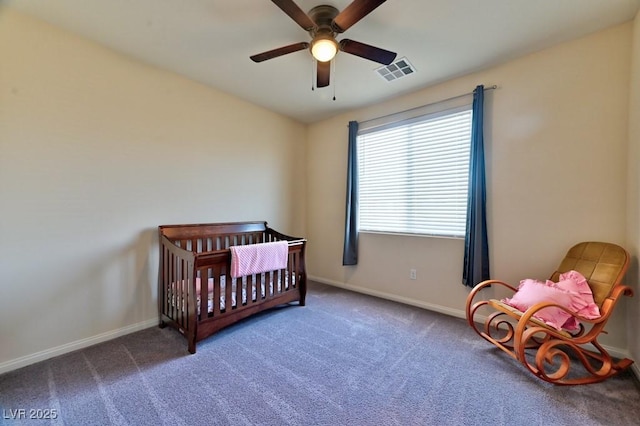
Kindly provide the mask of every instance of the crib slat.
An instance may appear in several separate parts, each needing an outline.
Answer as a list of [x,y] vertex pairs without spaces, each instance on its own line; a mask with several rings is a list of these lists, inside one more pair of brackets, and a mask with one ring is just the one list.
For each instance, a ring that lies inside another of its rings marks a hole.
[[296,252],[294,256],[295,262],[295,268],[292,275],[291,282],[292,288],[298,288],[301,267],[300,258],[300,253]]
[[289,254],[288,269],[288,273],[286,276],[286,280],[285,284],[286,286],[286,290],[290,290],[292,286],[291,283],[293,275],[295,272],[295,255],[291,253]]
[[171,286],[172,284],[171,316],[174,321],[178,321],[177,315],[178,291],[178,287],[179,283],[177,279],[177,263],[178,261],[175,255],[172,255],[172,260],[171,264],[172,270],[171,276],[172,276]]
[[175,265],[176,261],[175,256],[172,252],[171,254],[170,265],[170,277],[171,277],[169,282],[171,287],[171,304],[169,309],[171,318],[175,321],[177,320],[176,316],[176,312],[175,310],[177,301],[176,298],[177,288],[176,290],[177,284],[176,275],[175,271],[176,267]]
[[221,312],[220,306],[221,288],[220,269],[217,265],[212,268],[213,272],[214,287],[213,290],[213,316],[218,317]]
[[170,289],[169,264],[169,253],[167,248],[163,246],[162,271],[163,276],[162,287],[162,305],[161,314],[169,315],[169,313]]
[[183,323],[186,329],[188,329],[192,326],[191,322],[191,317],[189,313],[192,308],[191,304],[192,304],[191,296],[192,290],[194,283],[193,269],[191,264],[187,261],[183,259],[184,269],[184,286],[183,301],[184,305],[182,313],[184,319]]
[[[225,312],[230,312],[232,309],[232,289],[235,279],[230,277],[230,275],[227,275],[226,279],[225,294]],[[236,285],[237,287],[237,282]]]
[[264,291],[264,296],[260,297],[263,299],[267,299],[271,297],[274,285],[277,285],[276,281],[277,281],[277,272],[271,271],[269,273],[269,279],[265,280]]
[[168,274],[167,269],[167,256],[168,251],[166,247],[162,244],[161,259],[160,258],[161,266],[161,271],[160,269],[161,279],[160,277],[161,286],[159,286],[159,292],[162,292],[159,295],[160,303],[159,303],[161,315],[167,313],[167,283],[169,282],[167,279]]
[[175,262],[175,283],[174,292],[175,290],[174,299],[174,317],[178,324],[182,325],[180,313],[181,301],[181,261],[177,256]]
[[264,298],[263,295],[263,287],[265,290],[265,296],[268,289],[271,278],[271,273],[269,272],[265,272],[264,275],[264,279],[262,279],[262,275],[256,286],[256,303],[260,303],[260,301]]
[[183,300],[182,299],[183,286],[182,265],[182,259],[177,257],[176,258],[176,291],[174,307],[175,311],[175,317],[178,325],[183,326],[182,307]]
[[[259,289],[261,278],[261,274],[256,274],[252,276],[250,287],[248,285],[246,298],[247,300],[247,305],[249,305],[254,304],[257,300],[257,293]],[[256,293],[256,298],[254,298],[254,290]]]
[[180,319],[180,323],[184,328],[186,324],[186,312],[187,298],[186,296],[188,285],[186,274],[186,267],[185,260],[181,258],[180,263],[180,305],[179,309]]
[[191,262],[185,262],[187,275],[186,283],[185,300],[185,308],[184,312],[185,318],[185,324],[187,328],[191,328],[195,325],[191,322],[194,320],[191,313],[195,311],[197,315],[197,306],[195,290],[195,279],[196,277],[193,265]]
[[173,254],[169,252],[167,255],[167,262],[166,266],[167,274],[167,280],[164,284],[164,286],[167,290],[167,303],[165,306],[165,312],[169,317],[173,319],[171,308],[171,302],[173,294],[172,283],[173,283],[172,276],[172,270]]
[[[208,280],[210,268],[199,269],[199,279],[200,287],[199,285],[200,294],[199,315],[200,319],[206,318],[208,311],[207,302],[208,304]],[[196,284],[196,290],[198,290],[198,286]]]
[[179,281],[178,292],[178,300],[177,304],[178,308],[178,312],[179,324],[183,326],[184,324],[184,283],[185,285],[183,272],[184,264],[184,260],[180,259],[178,263],[178,277]]
[[187,284],[186,279],[185,268],[185,264],[184,259],[180,258],[180,292],[179,296],[180,302],[179,309],[180,325],[184,328],[186,321],[185,314],[186,300],[185,296]]
[[194,293],[195,283],[195,277],[193,265],[192,263],[186,260],[184,261],[185,269],[185,281],[184,304],[185,302],[183,313],[185,319],[184,323],[186,328],[188,329],[193,328],[191,312],[196,309]]

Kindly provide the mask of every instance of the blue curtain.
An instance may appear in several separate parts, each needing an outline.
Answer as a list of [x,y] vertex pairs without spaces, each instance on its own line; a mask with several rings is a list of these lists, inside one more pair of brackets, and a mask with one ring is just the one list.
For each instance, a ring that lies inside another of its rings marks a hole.
[[466,286],[471,287],[489,278],[489,256],[486,219],[486,195],[483,126],[484,85],[478,85],[474,91],[472,111],[472,130],[470,156],[467,213],[463,275],[462,283]]
[[357,221],[358,207],[358,180],[356,140],[359,126],[357,121],[349,121],[348,155],[347,176],[346,201],[346,209],[345,230],[343,256],[343,265],[357,265],[358,243]]

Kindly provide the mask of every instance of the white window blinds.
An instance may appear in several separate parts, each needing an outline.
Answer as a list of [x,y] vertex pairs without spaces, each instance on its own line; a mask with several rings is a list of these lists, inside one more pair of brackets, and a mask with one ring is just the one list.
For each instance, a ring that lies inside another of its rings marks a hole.
[[463,237],[465,232],[469,159],[471,130],[471,106],[464,107],[422,116],[363,131],[358,136],[359,200],[359,230],[365,231],[457,237]]

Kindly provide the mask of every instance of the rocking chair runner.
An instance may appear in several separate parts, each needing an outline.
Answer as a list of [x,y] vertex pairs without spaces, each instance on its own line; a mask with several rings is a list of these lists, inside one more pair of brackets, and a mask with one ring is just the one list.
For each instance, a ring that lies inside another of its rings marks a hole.
[[[555,282],[559,279],[560,274],[573,270],[580,272],[587,280],[602,316],[596,319],[587,319],[556,303],[546,301],[535,304],[524,312],[518,310],[496,299],[473,301],[483,288],[493,285],[502,286],[515,293],[518,289],[500,280],[489,280],[478,284],[468,296],[466,303],[466,315],[469,325],[482,337],[495,345],[520,362],[537,377],[551,383],[563,385],[574,385],[600,382],[626,369],[634,362],[630,359],[614,360],[610,355],[597,341],[605,326],[619,298],[623,295],[633,296],[632,289],[620,283],[629,265],[629,254],[622,248],[613,244],[597,242],[583,242],[572,247],[550,279]],[[558,307],[575,317],[580,323],[579,330],[575,332],[555,329],[533,316],[546,307]],[[480,313],[489,310],[485,319]],[[480,328],[479,320],[485,325]]]

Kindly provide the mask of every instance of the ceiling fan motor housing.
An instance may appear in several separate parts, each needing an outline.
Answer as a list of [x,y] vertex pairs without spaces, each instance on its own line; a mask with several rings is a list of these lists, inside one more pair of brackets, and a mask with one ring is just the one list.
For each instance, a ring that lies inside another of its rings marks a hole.
[[320,5],[311,9],[308,13],[309,17],[316,23],[316,28],[311,29],[309,32],[313,39],[317,34],[324,34],[328,33],[334,36],[336,32],[332,26],[332,22],[339,12],[338,8],[328,5]]

